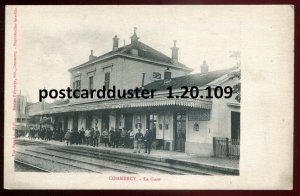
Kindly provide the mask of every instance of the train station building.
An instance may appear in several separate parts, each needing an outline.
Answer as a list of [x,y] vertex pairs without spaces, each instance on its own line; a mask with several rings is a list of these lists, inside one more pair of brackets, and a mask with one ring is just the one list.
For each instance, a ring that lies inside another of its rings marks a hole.
[[[95,128],[101,131],[115,129],[136,130],[141,129],[144,134],[147,128],[153,131],[155,138],[154,145],[156,149],[176,151],[209,156],[213,154],[213,137],[225,137],[235,139],[240,139],[240,103],[234,99],[235,95],[228,99],[206,98],[206,87],[214,88],[218,86],[232,86],[237,83],[239,79],[231,79],[230,74],[238,69],[237,67],[209,72],[205,61],[201,66],[201,73],[191,75],[192,69],[178,61],[179,49],[174,41],[170,57],[139,41],[135,27],[130,44],[120,47],[117,35],[112,39],[112,51],[100,56],[94,56],[92,50],[87,62],[70,69],[70,89],[99,89],[104,86],[108,89],[113,86],[119,89],[134,89],[138,87],[145,89],[156,89],[155,97],[150,99],[139,99],[135,98],[129,99],[100,99],[96,98],[63,100],[42,110],[29,110],[29,116],[51,117],[54,127],[64,129],[74,130]],[[183,92],[181,86],[198,87],[200,93],[198,98],[191,99],[176,98],[177,94],[180,98]],[[168,87],[172,88],[174,98],[167,98],[169,92]]]

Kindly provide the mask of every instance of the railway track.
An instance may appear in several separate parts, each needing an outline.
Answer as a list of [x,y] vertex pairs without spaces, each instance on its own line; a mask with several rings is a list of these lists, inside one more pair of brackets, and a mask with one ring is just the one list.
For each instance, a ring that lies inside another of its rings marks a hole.
[[[17,155],[25,160],[34,159],[33,165],[41,161],[50,168],[48,170],[52,172],[89,172],[104,173],[113,172],[133,174],[148,173],[172,174],[179,175],[238,175],[238,170],[229,170],[212,166],[193,163],[169,159],[161,159],[153,157],[140,155],[141,154],[133,154],[96,148],[86,148],[79,146],[65,146],[53,145],[47,144],[43,146],[44,142],[26,141],[18,141],[17,144],[24,146],[23,151],[17,151]],[[57,168],[63,168],[61,169],[55,169]]]
[[129,165],[135,168],[142,168],[144,171],[149,170],[156,171],[162,173],[168,174],[185,175],[193,175],[197,174],[204,175],[211,175],[207,172],[201,171],[193,169],[194,168],[180,167],[166,163],[149,159],[142,159],[139,157],[132,157],[128,155],[124,154],[124,155],[120,154],[106,153],[100,152],[90,151],[83,149],[75,148],[77,149],[66,148],[62,147],[64,148],[45,148],[48,150],[57,152],[61,152],[69,154],[82,156],[94,158],[107,161],[109,162],[127,165]]
[[115,167],[107,165],[96,163],[90,160],[83,160],[83,157],[72,158],[68,158],[71,156],[64,154],[55,154],[43,151],[35,150],[26,150],[23,152],[17,152],[17,158],[28,162],[30,161],[30,164],[34,165],[38,164],[41,165],[36,167],[41,167],[45,168],[50,172],[87,172],[100,173],[109,172],[128,173],[133,174],[133,172],[126,170],[119,169],[118,167]]
[[43,172],[50,173],[50,171],[39,167],[26,162],[21,161],[16,159],[14,162],[16,162],[14,163],[20,165],[24,168],[25,167],[27,171],[29,170],[39,172]]

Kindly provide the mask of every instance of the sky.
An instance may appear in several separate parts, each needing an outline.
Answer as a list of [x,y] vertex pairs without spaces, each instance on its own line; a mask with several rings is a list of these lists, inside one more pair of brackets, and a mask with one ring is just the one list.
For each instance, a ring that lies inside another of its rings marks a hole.
[[22,95],[26,95],[31,102],[37,102],[39,89],[60,89],[69,87],[70,76],[68,69],[88,61],[90,50],[94,49],[94,55],[99,56],[112,50],[112,38],[116,35],[120,38],[119,47],[130,43],[130,37],[133,33],[133,28],[137,26],[137,34],[142,42],[171,57],[171,48],[173,44],[173,40],[177,40],[177,47],[179,47],[179,61],[189,67],[194,69],[194,73],[198,73],[202,64],[205,59],[210,71],[232,67],[236,65],[236,58],[230,58],[230,51],[240,51],[241,37],[241,21],[238,16],[240,11],[234,6],[227,7],[221,6],[19,6],[18,11],[18,70],[17,74],[18,80],[18,88]]

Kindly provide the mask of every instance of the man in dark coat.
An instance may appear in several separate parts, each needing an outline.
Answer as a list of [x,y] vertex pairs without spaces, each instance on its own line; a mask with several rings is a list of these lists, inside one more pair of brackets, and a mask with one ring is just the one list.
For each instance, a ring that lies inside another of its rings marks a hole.
[[121,134],[121,130],[120,129],[116,129],[114,133],[114,143],[113,148],[118,148],[118,147],[120,144]]
[[59,141],[62,142],[64,137],[64,134],[62,129],[60,128],[59,127],[59,132],[58,133],[59,137]]
[[112,147],[114,146],[115,136],[115,132],[113,126],[109,132],[109,146]]
[[70,135],[70,140],[69,138],[70,142],[70,146],[71,145],[75,143],[75,131],[72,129],[71,128]]
[[78,145],[80,142],[80,135],[78,130],[74,130],[74,135],[75,139],[74,137],[75,141],[76,142],[74,143]]
[[148,152],[149,155],[151,151],[152,137],[152,133],[151,131],[147,129],[144,137],[145,152],[146,153]]
[[90,132],[90,145],[94,147],[95,146],[94,143],[95,131],[93,127]]
[[83,127],[80,132],[80,144],[85,144],[85,132]]
[[99,144],[100,132],[97,127],[94,133],[94,146],[97,146],[98,148]]
[[109,148],[109,133],[107,129],[106,128],[102,134],[105,146],[106,148],[108,146]]

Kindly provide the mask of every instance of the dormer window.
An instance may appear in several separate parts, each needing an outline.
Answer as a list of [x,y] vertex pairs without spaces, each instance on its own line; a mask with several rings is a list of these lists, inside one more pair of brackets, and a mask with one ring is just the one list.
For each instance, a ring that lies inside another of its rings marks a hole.
[[138,56],[138,50],[133,48],[132,50],[131,48],[131,54],[134,56]]

